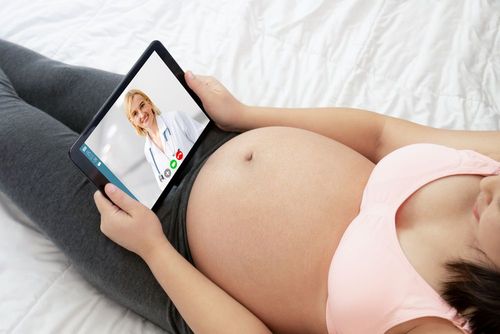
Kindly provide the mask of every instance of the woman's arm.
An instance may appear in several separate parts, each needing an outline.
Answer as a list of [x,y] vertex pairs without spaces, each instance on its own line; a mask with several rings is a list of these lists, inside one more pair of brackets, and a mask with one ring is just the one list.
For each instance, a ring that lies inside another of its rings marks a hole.
[[375,163],[392,151],[400,147],[415,143],[432,143],[444,145],[458,149],[471,149],[486,155],[500,152],[500,131],[472,131],[440,129],[421,125],[409,121],[358,109],[346,108],[323,108],[307,109],[247,107],[244,128],[253,128],[267,126],[271,124],[303,128],[326,136],[342,143],[352,148],[362,154]]
[[245,130],[268,126],[285,126],[305,129],[325,136],[347,145],[372,161],[376,162],[378,158],[378,152],[380,148],[380,142],[382,131],[384,127],[385,116],[375,113],[363,110],[350,108],[277,108],[244,106],[245,110],[241,119],[241,127]]
[[194,76],[188,71],[186,79],[191,88],[200,96],[207,111],[220,127],[227,130],[243,131],[266,126],[287,126],[301,128],[321,134],[344,144],[359,152],[375,163],[390,152],[404,145],[421,142],[440,144],[460,149],[472,149],[484,154],[500,152],[500,132],[486,131],[463,131],[438,129],[404,120],[364,110],[349,108],[281,108],[255,107],[244,105],[237,100],[214,78],[202,76]]
[[420,142],[432,143],[444,145],[458,149],[470,149],[486,155],[496,154],[500,153],[500,131],[475,131],[459,130],[439,129],[421,125],[404,120],[391,117],[385,116],[384,128],[381,134],[379,155],[381,157],[393,150],[399,147],[413,143]]
[[285,126],[305,129],[326,136],[343,143],[359,152],[372,160],[375,158],[379,139],[383,126],[384,116],[363,110],[344,108],[314,108],[314,109],[255,107],[245,105],[235,99],[225,87],[212,77],[198,75],[194,76],[191,72],[187,72],[185,77],[188,84],[201,99],[205,109],[221,129],[240,132],[257,128],[271,126]]
[[196,269],[175,250],[166,240],[156,245],[150,253],[146,254],[143,258],[160,284],[190,327],[196,333],[271,333],[264,324],[248,310]]
[[177,252],[165,237],[160,223],[156,215],[150,210],[111,184],[107,184],[104,191],[112,201],[107,200],[100,192],[96,192],[94,196],[97,207],[101,214],[101,231],[115,242],[135,253],[144,259],[158,281],[191,329],[196,333],[271,333],[264,324],[246,308],[211,281],[196,269]]
[[242,124],[244,128],[248,129],[272,125],[279,125],[303,128],[326,136],[342,143],[352,148],[362,154],[375,163],[392,151],[400,147],[415,143],[435,143],[459,149],[471,149],[486,155],[500,152],[500,131],[470,131],[439,129],[384,115],[363,110],[348,108],[319,108],[309,109],[279,108],[251,107],[245,106],[246,109]]

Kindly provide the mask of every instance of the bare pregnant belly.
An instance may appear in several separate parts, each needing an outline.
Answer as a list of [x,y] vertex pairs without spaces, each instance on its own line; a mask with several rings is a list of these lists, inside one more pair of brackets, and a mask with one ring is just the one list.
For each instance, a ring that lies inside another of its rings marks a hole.
[[323,330],[327,289],[327,274],[332,256],[345,229],[358,212],[362,192],[373,167],[372,163],[358,153],[343,145],[330,139],[305,130],[280,127],[258,129],[241,134],[223,145],[209,158],[201,170],[193,186],[188,203],[187,226],[189,246],[197,268],[249,309],[275,331],[287,331],[293,326],[300,330],[300,325],[307,326],[316,322]]

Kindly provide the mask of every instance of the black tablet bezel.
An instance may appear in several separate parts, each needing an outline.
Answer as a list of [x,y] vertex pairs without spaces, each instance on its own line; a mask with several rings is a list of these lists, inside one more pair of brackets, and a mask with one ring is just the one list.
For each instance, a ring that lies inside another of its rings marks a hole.
[[203,112],[209,119],[209,121],[197,140],[185,157],[183,162],[168,184],[164,189],[151,209],[155,212],[172,187],[178,185],[181,180],[184,173],[182,172],[205,136],[212,122],[209,116],[206,112],[199,97],[190,89],[185,80],[184,76],[184,72],[159,40],[154,40],[147,48],[138,60],[96,114],[74,144],[70,148],[68,153],[70,158],[74,163],[93,184],[105,195],[104,186],[110,182],[88,159],[80,150],[81,147],[103,118],[152,54],[155,51],[165,64],[193,99]]

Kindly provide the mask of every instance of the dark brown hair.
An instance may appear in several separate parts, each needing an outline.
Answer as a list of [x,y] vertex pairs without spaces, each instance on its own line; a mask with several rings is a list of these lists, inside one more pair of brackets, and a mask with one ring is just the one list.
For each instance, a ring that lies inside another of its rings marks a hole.
[[492,265],[484,263],[474,263],[466,261],[456,261],[447,263],[446,267],[450,275],[450,279],[443,285],[443,298],[469,321],[470,328],[474,334],[487,334],[500,333],[500,270]]

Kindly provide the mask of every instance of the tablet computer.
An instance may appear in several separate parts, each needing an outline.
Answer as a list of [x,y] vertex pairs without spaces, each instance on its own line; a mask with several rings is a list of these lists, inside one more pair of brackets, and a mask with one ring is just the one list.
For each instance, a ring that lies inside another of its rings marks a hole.
[[206,133],[210,122],[200,100],[185,82],[183,71],[159,41],[153,41],[97,113],[69,151],[70,158],[76,165],[97,187],[104,194],[104,185],[110,182],[153,211],[172,187],[180,182],[181,172]]

